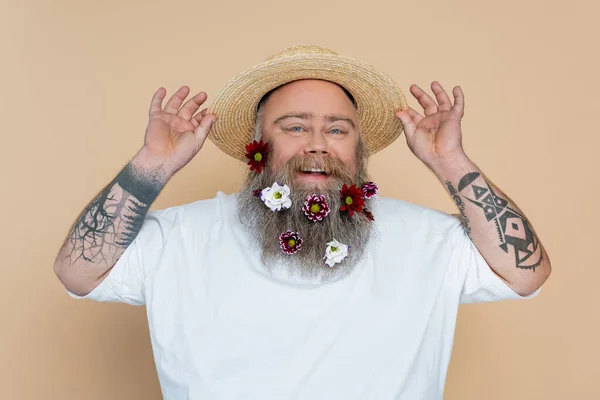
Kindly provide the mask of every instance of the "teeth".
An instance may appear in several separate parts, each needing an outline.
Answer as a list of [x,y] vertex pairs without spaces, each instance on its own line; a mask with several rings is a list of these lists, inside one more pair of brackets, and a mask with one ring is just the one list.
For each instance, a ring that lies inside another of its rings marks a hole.
[[306,172],[312,172],[321,173],[325,171],[323,169],[313,168],[311,169],[303,171]]

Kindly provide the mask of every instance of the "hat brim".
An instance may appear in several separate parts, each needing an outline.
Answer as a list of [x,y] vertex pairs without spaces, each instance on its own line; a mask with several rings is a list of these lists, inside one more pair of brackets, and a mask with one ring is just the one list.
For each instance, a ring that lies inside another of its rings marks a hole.
[[403,92],[389,76],[362,62],[351,58],[332,54],[323,54],[307,56],[298,55],[275,59],[261,63],[241,73],[232,79],[216,94],[215,99],[208,111],[217,115],[218,119],[212,126],[209,138],[218,148],[227,154],[245,162],[245,146],[250,141],[256,121],[257,106],[261,98],[271,90],[290,82],[306,79],[318,79],[333,82],[347,89],[356,101],[359,124],[369,155],[376,153],[389,145],[400,136],[403,131],[402,123],[394,114],[400,109],[407,110],[408,106]]

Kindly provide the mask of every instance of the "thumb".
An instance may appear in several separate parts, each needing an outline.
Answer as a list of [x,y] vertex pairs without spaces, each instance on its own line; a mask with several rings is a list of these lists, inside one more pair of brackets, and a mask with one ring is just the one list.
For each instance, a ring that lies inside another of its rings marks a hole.
[[409,139],[415,131],[416,127],[415,123],[412,118],[407,111],[398,111],[395,115],[402,123],[404,130],[405,135],[407,139]]
[[213,114],[208,114],[202,118],[198,126],[195,128],[194,133],[198,141],[199,145],[201,148],[206,139],[214,122],[217,120],[217,116]]

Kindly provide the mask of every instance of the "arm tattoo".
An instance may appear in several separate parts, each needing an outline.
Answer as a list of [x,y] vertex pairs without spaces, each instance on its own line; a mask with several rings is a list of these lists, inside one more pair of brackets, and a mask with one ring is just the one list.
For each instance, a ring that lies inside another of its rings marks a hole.
[[535,270],[541,263],[543,258],[540,244],[538,239],[526,218],[518,211],[510,207],[508,201],[497,194],[483,177],[477,172],[473,172],[461,177],[458,186],[458,193],[462,193],[463,197],[473,204],[482,209],[487,222],[493,221],[497,231],[501,249],[507,253],[513,253],[517,268]]
[[469,225],[469,221],[465,213],[465,205],[464,203],[453,186],[450,181],[446,181],[446,184],[449,191],[460,212],[461,217],[462,221],[466,234],[470,237],[471,229]]
[[147,211],[160,192],[166,180],[161,170],[149,171],[140,169],[128,164],[114,180],[86,207],[74,224],[68,236],[72,249],[69,257],[72,264],[80,259],[98,265],[112,266],[125,249],[131,244],[140,231]]

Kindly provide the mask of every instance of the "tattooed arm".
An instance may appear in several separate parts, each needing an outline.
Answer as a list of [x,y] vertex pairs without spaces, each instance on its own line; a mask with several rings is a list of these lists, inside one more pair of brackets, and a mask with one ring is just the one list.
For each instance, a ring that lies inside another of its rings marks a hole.
[[152,100],[150,110],[150,120],[146,130],[144,146],[111,183],[106,186],[84,209],[72,226],[54,263],[55,273],[68,290],[82,297],[92,291],[108,274],[125,250],[138,235],[147,212],[159,193],[173,175],[193,158],[201,148],[216,117],[203,111],[194,115],[206,99],[206,94],[202,92],[193,97],[182,106],[183,102],[189,93],[189,88],[183,86],[168,101],[163,109],[162,102],[167,92],[162,87],[156,92]]
[[478,167],[465,156],[454,158],[451,164],[444,166],[440,165],[434,172],[450,193],[460,212],[465,230],[492,270],[506,282],[513,290],[521,295],[531,294],[543,284],[550,274],[551,268],[548,256],[528,220],[516,204],[487,179]]
[[84,209],[72,226],[54,264],[54,271],[68,290],[81,296],[88,293],[101,282],[125,250],[133,241],[139,232],[146,214],[151,205],[169,179],[161,164],[152,165],[142,150],[120,173],[117,177],[102,190]]
[[499,276],[516,292],[521,295],[528,295],[538,289],[550,275],[551,268],[549,259],[531,225],[524,215],[512,201],[486,178],[476,165],[471,162],[464,152],[462,145],[461,121],[464,115],[464,96],[460,87],[453,88],[454,105],[440,84],[434,81],[431,85],[435,100],[415,84],[410,87],[410,91],[423,108],[424,116],[411,108],[399,111],[395,114],[402,122],[408,146],[414,154],[432,170],[448,190],[458,207],[467,233],[491,269]]

